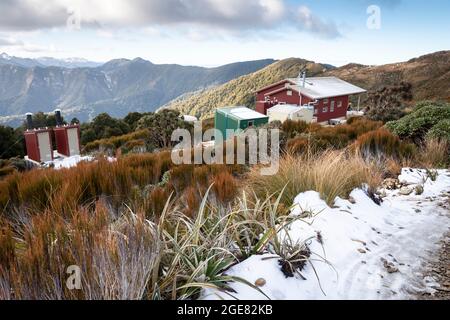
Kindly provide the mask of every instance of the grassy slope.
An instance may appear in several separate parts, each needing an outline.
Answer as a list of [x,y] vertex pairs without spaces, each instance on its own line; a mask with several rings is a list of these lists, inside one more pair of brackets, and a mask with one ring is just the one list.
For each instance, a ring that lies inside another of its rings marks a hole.
[[379,88],[385,85],[392,85],[404,81],[411,83],[413,87],[414,100],[418,101],[423,100],[445,100],[450,101],[450,63],[450,51],[442,51],[412,59],[406,62],[377,66],[368,66],[353,64],[348,65],[332,70],[325,72],[324,75],[335,76],[370,90]]
[[303,66],[308,67],[308,76],[318,75],[323,76],[336,76],[370,90],[376,89],[386,85],[390,85],[405,81],[409,82],[413,85],[414,97],[416,101],[428,99],[433,100],[450,100],[450,60],[450,51],[443,51],[416,58],[407,62],[378,66],[368,66],[353,64],[334,69],[328,69],[323,65],[300,59],[291,58],[277,62],[255,73],[238,78],[223,85],[188,95],[172,102],[165,106],[171,108],[179,110],[183,113],[199,116],[203,119],[210,118],[217,107],[229,105],[241,105],[254,106],[254,90],[288,77],[296,77]]
[[237,78],[223,85],[199,92],[172,102],[165,106],[171,108],[179,110],[184,114],[189,114],[199,116],[203,119],[210,118],[213,114],[214,110],[218,107],[230,105],[246,105],[250,106],[254,104],[254,91],[260,88],[288,77],[296,77],[302,68],[306,67],[310,75],[315,75],[323,72],[326,67],[320,64],[301,59],[293,58],[279,61],[261,70],[251,74]]

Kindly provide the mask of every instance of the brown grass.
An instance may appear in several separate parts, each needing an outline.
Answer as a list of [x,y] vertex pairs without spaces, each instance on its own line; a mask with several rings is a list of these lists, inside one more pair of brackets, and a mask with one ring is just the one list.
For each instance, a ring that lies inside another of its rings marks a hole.
[[223,204],[229,204],[236,196],[239,190],[237,181],[230,173],[225,171],[226,172],[221,172],[216,175],[212,177],[213,188],[213,192],[219,201]]
[[107,198],[109,203],[117,208],[130,199],[134,187],[143,188],[151,184],[157,184],[161,179],[162,174],[172,166],[169,152],[163,153],[132,155],[110,162],[104,159],[100,159],[96,162],[88,163],[81,163],[75,168],[58,170],[48,169],[33,170],[25,173],[16,173],[0,181],[0,208],[5,210],[9,207],[21,208],[25,207],[35,212],[40,212],[50,207],[61,213],[69,211],[80,205],[88,204],[101,198]]
[[419,160],[424,167],[428,168],[448,168],[450,164],[450,145],[447,141],[443,140],[431,139],[425,140],[425,143],[422,152],[419,153]]
[[301,121],[287,121],[282,125],[282,129],[285,133],[288,139],[286,148],[289,153],[300,154],[306,151],[318,152],[325,151],[329,149],[340,149],[344,148],[361,136],[371,131],[379,129],[384,123],[373,121],[363,118],[351,118],[348,123],[341,125],[324,127],[318,124],[307,124]]
[[150,193],[148,201],[149,200],[150,211],[151,215],[147,215],[147,216],[152,217],[159,217],[162,213],[166,203],[169,199],[170,195],[169,189],[160,187],[155,187]]
[[[68,220],[53,212],[46,211],[40,215],[31,217],[28,223],[20,228],[14,238],[11,229],[0,232],[0,287],[11,290],[0,290],[0,298],[27,299],[142,299],[149,283],[151,272],[155,266],[156,257],[159,251],[154,230],[142,217],[126,213],[115,221],[105,205],[98,203],[94,212],[84,209],[75,210]],[[67,266],[75,265],[81,268],[82,290],[71,290],[66,286]]]
[[401,141],[399,137],[393,134],[385,128],[381,128],[376,130],[365,133],[358,138],[353,147],[365,158],[373,157],[378,158],[393,157],[397,159],[409,158],[409,159],[413,158],[416,152],[416,149],[414,145],[406,142]]
[[252,188],[259,197],[278,193],[285,188],[282,198],[282,202],[285,206],[290,207],[294,199],[299,193],[312,190],[319,192],[321,196],[328,204],[332,205],[337,196],[346,198],[352,190],[360,186],[366,182],[373,186],[379,183],[380,176],[374,166],[366,163],[363,159],[357,156],[349,155],[343,151],[328,151],[320,154],[308,154],[300,157],[296,157],[288,155],[281,160],[279,172],[273,176],[261,176],[258,169],[254,169],[250,172],[248,180],[248,186]]
[[302,154],[308,151],[310,144],[309,139],[304,137],[299,137],[288,140],[286,148],[288,153],[293,154]]

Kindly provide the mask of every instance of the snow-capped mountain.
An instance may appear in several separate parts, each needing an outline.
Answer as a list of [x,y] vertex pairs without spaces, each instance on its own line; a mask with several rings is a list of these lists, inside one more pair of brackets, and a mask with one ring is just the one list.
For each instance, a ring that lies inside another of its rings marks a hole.
[[44,67],[39,62],[33,59],[26,58],[22,58],[11,56],[5,53],[1,53],[0,56],[0,65],[2,64],[6,64],[18,66],[28,68],[39,66]]
[[28,58],[22,58],[8,55],[7,53],[2,53],[0,56],[0,64],[6,64],[18,66],[27,68],[40,67],[50,67],[73,68],[94,68],[103,64],[101,63],[91,61],[81,58],[77,58],[57,59],[49,57],[43,57],[34,59]]
[[43,57],[36,59],[36,61],[45,66],[53,66],[65,68],[94,68],[99,66],[103,64],[102,63],[90,61],[82,58],[73,58],[61,59],[57,59],[50,57]]

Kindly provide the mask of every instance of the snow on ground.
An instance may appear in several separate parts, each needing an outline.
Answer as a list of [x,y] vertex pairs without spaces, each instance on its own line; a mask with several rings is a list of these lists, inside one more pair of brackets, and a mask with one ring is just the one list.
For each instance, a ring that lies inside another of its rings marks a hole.
[[[293,216],[309,209],[318,214],[314,217],[294,222],[288,232],[293,239],[300,241],[313,237],[308,243],[312,252],[311,261],[301,272],[306,281],[299,276],[287,279],[281,271],[278,263],[279,257],[269,254],[253,256],[230,269],[227,274],[243,278],[253,283],[262,277],[267,283],[260,289],[272,299],[408,299],[421,292],[433,293],[433,286],[438,285],[428,277],[424,277],[422,272],[427,261],[434,251],[438,249],[438,242],[444,233],[450,229],[450,214],[448,208],[450,193],[450,171],[440,169],[436,182],[427,179],[425,183],[426,172],[422,170],[403,169],[399,180],[412,184],[424,184],[424,192],[420,196],[414,192],[407,196],[399,194],[399,190],[387,191],[383,202],[379,207],[361,189],[355,190],[351,193],[351,201],[337,198],[333,208],[328,207],[315,191],[301,193],[295,200],[295,207],[292,212]],[[233,283],[231,287],[238,292],[232,294],[239,299],[266,299],[263,295],[254,289],[241,283]],[[231,299],[226,294],[210,290],[204,290],[202,299]],[[323,246],[318,240],[317,232],[321,234]]]
[[183,117],[184,121],[189,122],[194,122],[198,121],[198,118],[194,116],[188,115],[183,115]]
[[[57,170],[65,168],[69,168],[77,166],[81,161],[90,162],[96,160],[96,158],[91,156],[85,156],[75,155],[77,156],[64,157],[60,156],[56,157],[53,161],[46,162],[44,166],[52,167]],[[109,157],[108,156],[107,160],[111,162],[115,161],[115,158]]]
[[53,164],[53,168],[57,170],[64,168],[69,168],[77,166],[78,163],[84,161],[89,162],[94,160],[94,158],[89,156],[82,156],[76,155],[78,156],[64,157],[56,158],[52,161],[47,164]]

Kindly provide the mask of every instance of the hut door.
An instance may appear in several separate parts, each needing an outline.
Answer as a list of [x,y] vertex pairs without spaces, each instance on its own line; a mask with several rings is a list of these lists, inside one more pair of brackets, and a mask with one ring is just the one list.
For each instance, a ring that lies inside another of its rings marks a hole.
[[50,133],[48,132],[42,132],[37,134],[41,162],[53,161],[52,160],[52,154],[50,138]]
[[68,141],[69,145],[69,150],[70,156],[79,155],[80,153],[79,144],[78,129],[76,128],[71,128],[67,130]]

